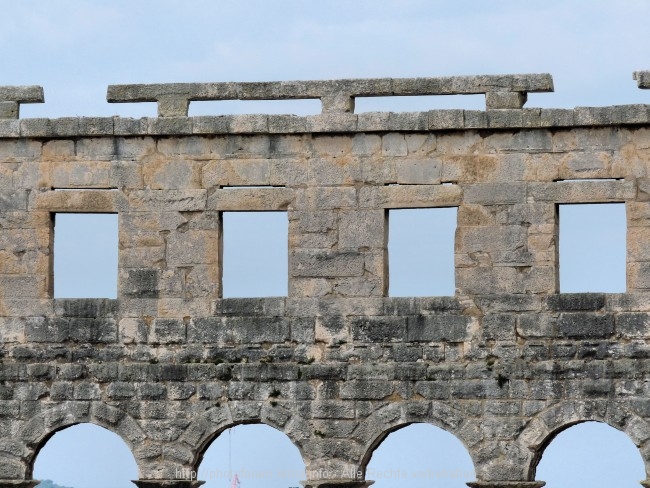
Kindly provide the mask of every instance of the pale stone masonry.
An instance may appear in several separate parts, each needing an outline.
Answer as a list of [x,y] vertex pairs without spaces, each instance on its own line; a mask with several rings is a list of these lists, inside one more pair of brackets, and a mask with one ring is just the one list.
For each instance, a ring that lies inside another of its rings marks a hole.
[[[474,461],[477,480],[469,485],[484,488],[540,487],[534,472],[545,447],[559,431],[579,421],[601,420],[628,434],[650,469],[650,245],[650,105],[564,109],[522,108],[528,91],[553,91],[550,75],[506,75],[450,78],[114,86],[109,88],[109,101],[158,101],[160,118],[101,118],[17,119],[19,104],[43,100],[39,87],[0,87],[0,487],[33,487],[32,471],[37,452],[54,432],[75,423],[93,422],[118,434],[131,449],[139,467],[139,487],[191,487],[198,482],[178,479],[175,473],[194,470],[211,441],[224,430],[239,423],[263,422],[283,431],[300,450],[307,469],[306,487],[364,487],[368,480],[349,477],[364,469],[374,450],[390,431],[412,422],[431,422],[460,438]],[[627,292],[618,294],[560,294],[558,284],[558,204],[609,202],[625,203],[627,216]],[[388,298],[387,214],[389,208],[457,207],[454,297]],[[221,299],[222,213],[226,211],[287,211],[289,260],[288,297]],[[117,299],[52,299],[53,215],[60,212],[119,214],[119,283]],[[443,110],[409,113],[354,113],[355,96],[485,93],[487,111]],[[323,114],[303,117],[280,115],[185,116],[191,100],[317,98],[323,102]],[[650,87],[648,71],[634,74],[640,88]]]

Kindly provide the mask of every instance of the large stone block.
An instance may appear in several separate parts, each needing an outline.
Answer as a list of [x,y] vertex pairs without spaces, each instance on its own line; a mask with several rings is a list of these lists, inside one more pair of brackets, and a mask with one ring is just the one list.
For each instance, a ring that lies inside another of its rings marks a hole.
[[156,153],[142,160],[142,174],[145,187],[154,190],[163,190],[178,189],[182,190],[191,189],[201,189],[201,166],[200,162],[188,160],[170,160],[158,153]]
[[176,232],[170,233],[167,237],[166,259],[168,266],[184,266],[196,264],[216,264],[219,260],[219,231],[215,229],[214,231],[190,230],[183,232]]
[[207,203],[207,208],[211,210],[224,211],[273,211],[286,210],[292,203],[294,199],[294,193],[292,189],[277,187],[257,187],[255,188],[225,188],[215,190],[209,197]]
[[404,341],[406,337],[407,323],[406,317],[357,317],[352,319],[350,325],[352,336],[355,341],[376,343],[389,342],[400,342]]
[[76,190],[44,191],[31,192],[29,205],[31,209],[53,212],[100,213],[117,213],[126,210],[128,206],[127,198],[121,191],[109,189],[105,190],[100,189],[88,190]]
[[203,185],[208,188],[215,186],[266,186],[270,185],[271,165],[271,160],[267,159],[229,159],[227,160],[221,160],[211,161],[203,167],[202,176]]
[[53,162],[51,165],[51,178],[53,188],[87,188],[108,189],[113,187],[111,179],[111,161],[102,161],[89,164],[85,162],[67,161],[65,162]]
[[456,287],[464,294],[477,295],[535,293],[554,293],[556,288],[556,278],[555,269],[550,266],[541,266],[533,267],[528,264],[521,266],[512,264],[507,266],[489,267],[478,266],[457,268],[456,273]]
[[207,193],[205,189],[197,189],[193,190],[137,190],[128,193],[128,201],[131,209],[137,211],[200,211],[206,209]]
[[408,326],[407,337],[409,341],[422,342],[462,342],[468,340],[470,336],[470,322],[468,317],[462,315],[442,314],[437,314],[433,315],[421,315],[408,317]]
[[554,311],[568,312],[577,311],[597,311],[605,308],[605,294],[597,293],[561,293],[563,294],[550,295],[547,299],[547,306],[549,310]]
[[362,170],[361,161],[355,158],[348,157],[344,160],[340,160],[335,158],[309,158],[308,164],[309,183],[314,186],[347,185],[353,185],[357,182],[362,181]]
[[174,319],[155,319],[152,328],[152,333],[149,337],[150,343],[171,344],[184,343],[186,340],[186,324],[184,320]]
[[527,247],[526,246],[528,236],[526,227],[513,225],[505,226],[485,226],[459,227],[457,231],[456,248],[457,252],[475,253],[480,252],[494,253],[496,251],[513,251]]
[[32,317],[27,320],[25,331],[25,336],[29,341],[38,342],[68,342],[68,341],[92,344],[99,343],[110,343],[117,342],[117,326],[114,319],[72,318],[65,318],[51,319],[40,317]]
[[63,317],[92,318],[115,318],[118,313],[118,301],[110,299],[54,299],[54,314]]
[[14,191],[0,190],[0,211],[5,212],[18,211],[22,211],[27,210],[27,203],[28,193],[25,191]]
[[624,337],[631,337],[646,338],[650,336],[650,315],[647,313],[624,313],[616,315],[616,333]]
[[558,334],[561,336],[577,338],[609,338],[614,332],[614,316],[610,314],[578,313],[561,313],[558,320]]
[[482,322],[482,336],[488,340],[513,340],[515,336],[515,327],[516,317],[511,314],[490,314],[483,317]]
[[389,382],[384,381],[362,380],[353,380],[343,383],[341,390],[341,398],[351,400],[381,400],[391,395],[394,389],[393,385]]
[[226,342],[245,343],[262,343],[266,342],[275,343],[282,343],[289,340],[291,331],[290,323],[288,319],[277,317],[262,318],[252,317],[230,317],[224,319],[224,327],[227,331]]
[[122,278],[120,288],[121,294],[127,297],[138,298],[157,298],[159,294],[159,286],[160,274],[159,270],[142,268],[143,269],[132,269],[124,270],[126,275]]
[[295,277],[335,277],[362,276],[364,269],[364,257],[362,253],[354,251],[341,251],[343,252],[300,249],[296,249],[289,252],[289,268],[290,276]]
[[458,206],[461,202],[461,189],[456,185],[392,185],[383,187],[375,186],[364,186],[359,191],[359,205],[363,208],[425,208]]
[[382,248],[386,246],[386,229],[387,217],[384,209],[374,210],[344,211],[339,212],[339,235],[338,248],[343,249],[378,248]]
[[609,180],[595,181],[586,179],[585,181],[574,180],[570,181],[558,181],[551,183],[532,183],[528,185],[529,195],[536,201],[551,201],[557,203],[594,203],[621,202],[634,199],[636,194],[636,189],[633,181],[617,180]]
[[440,184],[441,180],[442,165],[440,161],[433,159],[399,159],[395,161],[396,171],[396,184]]
[[310,188],[298,189],[295,190],[295,200],[293,208],[297,209],[312,210],[326,210],[346,208],[357,208],[357,190],[353,187],[308,187]]
[[527,187],[526,183],[489,183],[485,183],[465,185],[463,188],[463,202],[470,204],[491,205],[523,203],[526,201]]

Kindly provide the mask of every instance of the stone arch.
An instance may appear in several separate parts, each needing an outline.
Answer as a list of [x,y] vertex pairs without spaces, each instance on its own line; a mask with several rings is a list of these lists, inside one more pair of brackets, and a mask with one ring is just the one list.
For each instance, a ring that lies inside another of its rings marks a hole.
[[192,453],[192,459],[188,466],[192,470],[197,470],[205,453],[213,441],[226,430],[237,425],[254,424],[265,424],[285,434],[298,450],[303,461],[305,463],[304,447],[302,442],[308,429],[304,420],[293,412],[279,404],[274,405],[266,404],[260,406],[259,402],[231,402],[210,408],[199,417],[193,420],[179,440],[183,447]]
[[446,404],[426,401],[413,401],[387,405],[377,410],[367,417],[360,425],[358,430],[364,437],[361,448],[363,452],[359,466],[365,478],[366,468],[374,452],[391,433],[415,423],[426,423],[440,428],[456,437],[463,444],[476,468],[476,459],[472,447],[477,442],[472,433],[476,433],[478,426],[466,421],[461,412]]
[[135,453],[137,444],[143,441],[146,437],[137,422],[122,410],[99,401],[92,402],[68,402],[57,405],[34,416],[24,425],[17,435],[17,439],[23,443],[25,450],[22,457],[25,465],[25,479],[32,479],[34,463],[41,449],[54,434],[66,428],[83,423],[90,423],[100,426],[117,435],[123,440],[131,452],[138,466],[139,476],[141,472],[141,466]]
[[569,428],[578,424],[591,421],[602,422],[626,434],[638,448],[645,465],[646,477],[650,472],[650,424],[631,410],[625,402],[607,400],[599,401],[568,400],[556,404],[539,413],[527,423],[517,440],[529,453],[527,476],[528,481],[535,480],[537,466],[541,459],[544,451],[557,435]]

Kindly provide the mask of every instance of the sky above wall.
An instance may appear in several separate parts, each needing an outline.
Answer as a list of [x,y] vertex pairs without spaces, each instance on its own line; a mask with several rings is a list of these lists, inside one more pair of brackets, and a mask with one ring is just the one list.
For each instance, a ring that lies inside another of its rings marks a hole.
[[[644,0],[546,0],[542,1],[428,0],[148,0],[57,0],[1,0],[3,26],[0,32],[0,85],[35,84],[44,86],[46,104],[22,105],[21,117],[102,116],[155,116],[155,104],[106,104],[106,89],[109,84],[179,82],[252,81],[386,77],[403,77],[550,72],[555,80],[555,93],[530,94],[526,107],[566,107],[650,103],[650,91],[640,91],[631,77],[634,70],[650,69],[650,40],[647,35],[650,3]],[[61,470],[68,475],[59,482],[76,488],[131,485],[111,479],[120,473],[116,466],[101,475],[79,456],[92,450],[93,442],[72,456],[84,438],[84,432],[71,430],[55,435],[39,458],[35,476],[46,478],[65,462],[76,461]],[[253,112],[308,114],[319,112],[318,102],[208,102],[192,104],[190,115]],[[427,110],[433,108],[485,108],[482,96],[358,100],[356,110]],[[583,447],[605,443],[618,453],[632,445],[625,436],[606,438],[601,433],[581,436]],[[567,456],[583,448],[559,443],[554,468],[546,466],[538,479],[546,479],[570,463]],[[404,442],[423,454],[422,444],[447,441],[417,430]],[[576,481],[597,488],[613,485],[602,476],[587,484],[590,469],[571,467]],[[643,475],[633,454],[626,457],[636,468],[619,462],[610,469],[619,469],[638,481]],[[119,464],[110,454],[121,446],[114,436],[103,458]],[[269,452],[279,460],[291,455],[291,447]],[[427,486],[446,486],[443,481],[429,480]],[[205,466],[223,466],[223,453],[220,459]],[[241,458],[240,465],[253,467],[253,461]],[[601,460],[615,460],[614,455],[601,455]],[[81,481],[82,475],[92,480],[90,486]],[[400,485],[415,487],[414,479]],[[274,487],[290,486],[278,480]],[[392,453],[406,449],[401,443]],[[252,434],[250,442],[262,442]],[[559,483],[548,488],[563,488]]]

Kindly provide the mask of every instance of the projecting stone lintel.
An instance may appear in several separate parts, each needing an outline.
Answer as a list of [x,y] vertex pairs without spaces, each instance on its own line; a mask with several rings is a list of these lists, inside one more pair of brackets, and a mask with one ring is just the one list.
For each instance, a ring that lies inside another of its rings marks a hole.
[[157,102],[159,117],[187,117],[190,101],[226,100],[276,100],[321,99],[323,114],[342,113],[354,113],[355,97],[418,96],[439,95],[485,94],[487,109],[522,109],[529,92],[553,92],[553,82],[550,74],[513,74],[502,75],[457,76],[429,78],[320,80],[312,81],[190,83],[114,85],[108,86],[107,101],[112,103],[137,102]]
[[0,119],[19,119],[19,114],[20,104],[25,103],[44,103],[44,94],[42,86],[0,86]]

